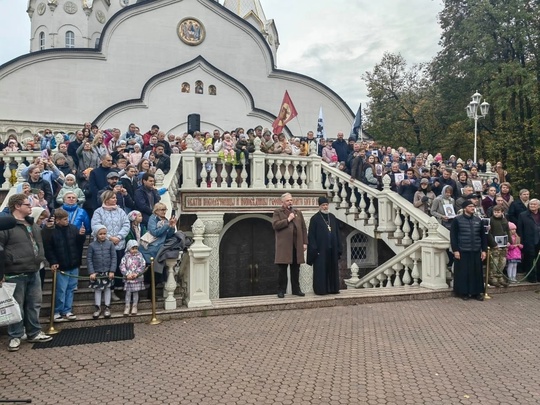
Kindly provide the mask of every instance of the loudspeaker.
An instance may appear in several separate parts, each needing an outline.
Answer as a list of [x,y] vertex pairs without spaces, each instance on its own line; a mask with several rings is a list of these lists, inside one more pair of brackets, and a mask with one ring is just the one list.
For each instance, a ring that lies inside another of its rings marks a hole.
[[195,131],[200,131],[200,114],[189,114],[188,117],[187,121],[188,129],[188,134],[193,135]]

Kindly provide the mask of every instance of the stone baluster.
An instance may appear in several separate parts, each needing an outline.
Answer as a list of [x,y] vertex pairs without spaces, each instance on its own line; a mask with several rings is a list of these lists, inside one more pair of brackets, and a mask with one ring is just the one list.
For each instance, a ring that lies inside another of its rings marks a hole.
[[382,272],[378,274],[377,277],[376,277],[379,282],[376,284],[373,285],[378,285],[379,287],[383,287],[384,280],[387,278],[385,274]]
[[[350,201],[350,207],[349,211],[351,214],[355,214],[358,213],[356,192],[354,192],[358,189],[352,184],[354,183],[350,183],[351,192]],[[347,181],[344,181],[345,185],[347,185]]]
[[210,174],[210,178],[211,182],[210,183],[210,187],[214,188],[218,187],[217,179],[218,175],[217,170],[218,157],[219,156],[215,155],[211,157],[211,161],[212,167]]
[[402,281],[404,286],[409,287],[411,283],[412,279],[411,280],[410,270],[408,264],[409,264],[409,260],[408,258],[404,258],[401,262],[403,266],[404,272],[402,277]]
[[165,262],[168,269],[168,273],[167,280],[164,286],[164,292],[165,302],[164,306],[165,310],[173,310],[177,308],[177,301],[174,297],[174,293],[177,287],[177,283],[175,277],[178,271],[177,267],[179,258],[175,259],[167,259]]
[[247,167],[245,164],[243,154],[242,156],[242,162],[240,176],[240,183],[239,181],[238,187],[243,188],[248,188],[247,179],[248,175],[247,171]]
[[192,226],[194,243],[190,246],[188,250],[190,257],[190,265],[188,279],[188,295],[186,298],[186,303],[189,308],[200,307],[204,307],[213,306],[210,298],[209,265],[209,257],[213,249],[207,246],[203,242],[203,237],[205,230],[205,224],[198,218]]
[[404,236],[402,240],[402,244],[405,246],[409,246],[412,242],[412,240],[410,236],[409,235],[411,231],[410,222],[409,223],[410,217],[408,214],[404,214],[404,219],[403,228]]
[[308,188],[307,181],[307,174],[306,176],[307,168],[306,170],[307,164],[308,163],[304,158],[301,162],[301,166],[300,183],[301,181],[300,188],[302,189],[306,189]]
[[413,226],[412,239],[413,243],[419,240],[420,239],[419,224],[417,220],[412,220],[413,224]]
[[273,184],[274,175],[273,170],[275,162],[275,159],[268,158],[267,160],[268,164],[268,172],[266,177],[267,179],[267,183],[266,187],[269,188],[275,188],[278,186]]
[[292,188],[295,189],[299,189],[300,187],[298,179],[299,179],[299,174],[298,169],[300,166],[300,162],[297,160],[296,159],[293,163],[292,180]]
[[415,254],[413,261],[412,273],[411,274],[413,281],[413,286],[419,286],[419,282],[418,281],[420,277],[420,275],[418,265],[418,260]]
[[397,238],[401,238],[405,235],[404,234],[401,228],[402,224],[403,224],[401,216],[400,208],[396,206],[395,208],[396,212],[394,222],[396,229],[394,232],[394,236]]
[[376,220],[375,216],[376,212],[375,202],[375,198],[372,197],[370,200],[370,205],[368,209],[369,216],[368,219],[367,225],[375,227],[376,225]]
[[291,177],[291,167],[293,167],[293,166],[288,160],[284,160],[282,166],[280,167],[284,170],[283,171],[284,189],[290,189],[292,188],[290,183]]
[[200,165],[201,169],[200,168],[199,176],[201,180],[201,183],[199,188],[208,188],[207,179],[208,172],[207,171],[207,166],[206,166],[209,160],[207,157],[200,157],[202,158],[197,158],[198,161],[200,161]]
[[8,156],[4,156],[3,159],[5,163],[4,164],[5,168],[4,169],[4,175],[5,181],[2,185],[2,189],[5,190],[9,190],[12,186],[10,181],[11,177],[11,171],[9,167],[9,163],[10,163],[12,159]]
[[325,187],[327,190],[330,189],[330,188],[332,184],[333,175],[329,172],[327,172],[325,183]]
[[276,172],[275,176],[276,182],[276,188],[283,188],[281,182],[283,176],[281,170],[281,166],[283,162],[283,160],[281,159],[276,159]]
[[[393,286],[395,287],[403,285],[400,274],[400,272],[403,267],[401,263],[397,263],[392,266],[392,269],[395,275]],[[406,273],[406,269],[405,267],[405,271]]]
[[339,208],[347,209],[349,208],[349,204],[347,200],[346,184],[345,180],[339,177],[336,177],[336,184],[334,185],[339,191],[339,187],[341,184],[341,189],[340,194],[341,202],[339,206]]
[[[391,278],[394,273],[394,269],[389,267],[385,270],[384,271],[385,276],[386,274],[387,283],[385,287],[387,288],[391,288],[392,287],[392,283]],[[397,279],[397,276],[396,277]]]
[[367,218],[367,214],[365,209],[366,207],[365,196],[364,192],[363,194],[359,188],[360,193],[358,194],[360,195],[359,212],[358,218],[361,220],[365,221]]

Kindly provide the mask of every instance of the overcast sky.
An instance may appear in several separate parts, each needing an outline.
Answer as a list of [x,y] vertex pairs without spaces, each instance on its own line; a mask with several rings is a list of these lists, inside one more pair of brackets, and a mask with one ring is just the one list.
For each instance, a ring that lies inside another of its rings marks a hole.
[[[443,9],[442,0],[260,0],[267,18],[275,20],[281,45],[278,51],[278,67],[311,76],[335,90],[355,112],[360,102],[364,105],[368,101],[366,87],[360,76],[370,70],[380,61],[384,52],[401,53],[409,65],[429,61],[439,51],[440,28],[437,22],[437,15]],[[18,56],[27,53],[29,49],[30,27],[29,16],[25,13],[27,0],[0,0],[0,65]]]

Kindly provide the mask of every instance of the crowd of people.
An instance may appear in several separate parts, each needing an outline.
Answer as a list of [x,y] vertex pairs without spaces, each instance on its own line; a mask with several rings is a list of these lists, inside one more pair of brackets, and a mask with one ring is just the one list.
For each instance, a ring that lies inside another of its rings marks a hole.
[[[22,144],[14,135],[0,146],[6,156],[19,150],[36,150],[36,157],[19,173],[25,181],[17,185],[17,194],[11,196],[5,214],[17,218],[15,229],[0,231],[0,247],[4,247],[7,278],[17,286],[15,294],[24,314],[23,322],[9,327],[9,351],[17,351],[24,334],[31,341],[45,341],[51,339],[41,331],[38,320],[46,261],[52,271],[58,271],[54,321],[61,322],[77,319],[72,311],[73,293],[77,285],[84,241],[92,234],[87,256],[90,287],[95,291],[95,318],[111,316],[111,300],[120,300],[121,290],[125,295],[125,315],[136,314],[139,292],[147,287],[145,268],[165,243],[176,235],[176,217],[167,215],[167,207],[159,201],[165,189],[156,189],[154,172],[159,169],[166,173],[170,170],[170,155],[187,149],[187,135],[166,134],[155,124],[143,135],[134,123],[124,134],[118,128],[103,130],[87,122],[82,129],[58,143],[49,129]],[[255,139],[259,137],[261,151],[268,154],[308,155],[316,151],[323,161],[347,173],[351,178],[381,190],[384,175],[390,176],[390,188],[423,212],[434,217],[455,236],[464,230],[463,215],[477,218],[488,232],[479,234],[480,240],[466,246],[457,238],[449,255],[449,264],[463,260],[460,254],[472,246],[483,251],[488,244],[496,254],[491,283],[497,286],[507,285],[506,280],[516,281],[516,270],[530,270],[540,246],[540,217],[538,200],[529,200],[529,190],[520,190],[518,196],[513,196],[510,176],[498,161],[490,176],[482,175],[488,168],[481,158],[477,164],[451,156],[445,160],[440,154],[430,155],[427,151],[415,155],[402,147],[394,148],[352,138],[346,140],[340,131],[334,141],[318,139],[311,130],[302,138],[289,139],[283,134],[276,135],[260,126],[245,131],[242,127],[232,131],[194,132],[191,147],[197,152],[217,152],[223,161],[232,165],[249,164],[249,157],[255,150]],[[292,264],[293,293],[301,295],[296,269],[303,261],[308,239],[301,213],[289,207],[292,199],[289,194],[274,219],[274,229],[291,230],[303,237],[289,254],[276,245],[276,263],[280,264],[278,296],[284,296],[287,266]],[[338,228],[335,217],[328,213],[328,201],[320,200],[320,222],[315,221],[311,246],[321,244],[327,237],[317,238],[326,227],[333,234]],[[320,269],[333,266],[341,252],[340,240],[334,236],[331,240],[332,252],[322,256],[316,249],[308,252],[308,262]],[[460,282],[460,265],[456,269],[456,292],[463,297],[478,296],[478,283]],[[336,266],[330,286],[318,270],[316,293],[339,293]],[[535,283],[540,275],[533,268],[528,279]],[[298,257],[294,262],[289,262],[291,254]],[[502,273],[508,261],[507,277]]]

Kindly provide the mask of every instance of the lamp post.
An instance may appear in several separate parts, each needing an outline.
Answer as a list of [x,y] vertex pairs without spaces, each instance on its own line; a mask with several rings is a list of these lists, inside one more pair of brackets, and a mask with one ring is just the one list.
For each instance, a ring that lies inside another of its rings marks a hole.
[[[477,123],[479,118],[483,118],[487,116],[489,109],[489,105],[484,99],[484,102],[480,104],[481,94],[477,92],[471,96],[472,101],[466,106],[467,115],[469,118],[474,119],[475,124],[474,129],[474,163],[477,163]],[[480,107],[480,116],[478,113],[478,107]]]

